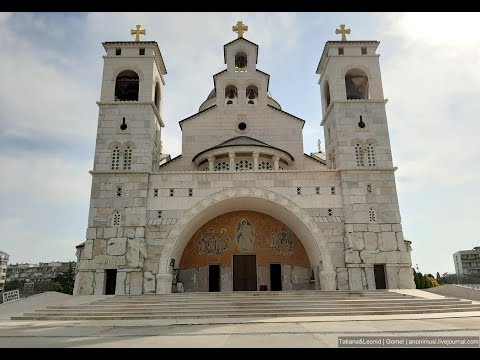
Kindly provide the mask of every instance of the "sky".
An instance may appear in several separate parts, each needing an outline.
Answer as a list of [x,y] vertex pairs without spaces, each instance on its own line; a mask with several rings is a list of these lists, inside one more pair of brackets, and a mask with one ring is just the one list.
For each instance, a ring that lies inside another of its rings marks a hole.
[[212,75],[224,69],[222,45],[237,38],[230,28],[239,20],[250,27],[244,37],[259,45],[258,68],[271,75],[269,90],[285,111],[306,120],[304,131],[304,153],[317,152],[317,139],[323,139],[321,101],[316,68],[326,41],[341,39],[334,31],[341,23],[352,30],[348,40],[378,40],[382,77],[393,158],[404,236],[412,242],[412,263],[423,273],[454,272],[453,253],[480,245],[480,236],[476,226],[480,216],[479,114],[480,110],[480,38],[477,33],[480,13],[103,13],[94,13],[0,13],[0,119],[0,250],[10,253],[10,263],[61,261],[75,260],[75,246],[85,241],[95,143],[104,51],[101,43],[107,41],[134,41],[129,31],[139,24],[148,31],[145,40],[157,41],[167,68],[163,115],[165,126],[162,132],[164,151],[173,157],[180,154],[181,134],[178,121],[195,113],[213,87]]

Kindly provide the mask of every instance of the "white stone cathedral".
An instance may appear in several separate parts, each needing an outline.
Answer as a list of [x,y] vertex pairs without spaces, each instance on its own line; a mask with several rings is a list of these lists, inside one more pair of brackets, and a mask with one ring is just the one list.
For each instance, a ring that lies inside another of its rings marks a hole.
[[321,94],[326,155],[304,153],[302,130],[306,121],[284,111],[269,91],[269,74],[257,69],[259,46],[243,37],[247,27],[239,21],[233,29],[239,37],[223,46],[225,70],[213,75],[214,88],[195,114],[178,122],[182,131],[182,154],[172,158],[162,149],[162,99],[167,71],[158,44],[154,41],[139,41],[140,26],[131,33],[137,35],[136,41],[106,42],[98,124],[86,242],[77,246],[77,270],[74,294],[126,294],[225,291],[270,291],[312,289],[331,290],[356,290],[414,288],[409,241],[403,237],[391,152],[377,48],[379,41],[347,41],[342,33],[342,41],[327,41],[317,69]]

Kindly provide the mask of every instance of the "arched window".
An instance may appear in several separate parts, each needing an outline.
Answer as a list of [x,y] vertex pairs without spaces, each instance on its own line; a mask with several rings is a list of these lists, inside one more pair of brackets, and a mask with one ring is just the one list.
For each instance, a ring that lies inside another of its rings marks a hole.
[[369,221],[372,222],[376,222],[376,214],[374,209],[372,208],[370,208],[369,211]]
[[325,108],[327,109],[329,106],[331,101],[330,94],[329,83],[327,82],[326,81],[324,90],[325,92],[325,104],[326,104]]
[[155,106],[156,106],[159,111],[160,107],[160,87],[158,81],[155,86],[154,99]]
[[258,170],[273,170],[273,167],[271,163],[267,161],[263,161],[258,164]]
[[369,95],[368,77],[365,72],[359,69],[352,69],[347,72],[345,76],[345,80],[347,100],[368,99]]
[[367,162],[367,166],[372,166],[370,167],[376,166],[375,151],[374,146],[372,143],[368,143],[366,147]]
[[247,103],[250,104],[256,104],[258,99],[258,89],[256,86],[250,85],[252,86],[247,87],[246,92]]
[[241,52],[239,53],[237,53],[235,57],[235,71],[240,72],[246,72],[247,70],[247,57],[245,53]]
[[214,171],[228,171],[229,169],[229,163],[224,161],[220,162],[218,162],[215,166]]
[[355,152],[356,166],[361,167],[359,166],[364,166],[364,162],[363,149],[362,145],[360,143],[356,143],[355,146]]
[[114,146],[112,150],[112,156],[111,169],[114,170],[118,170],[120,167],[120,150],[119,146]]
[[253,166],[251,162],[247,160],[240,160],[240,161],[236,163],[236,171],[243,171],[252,170],[253,168]]
[[227,86],[225,90],[225,103],[226,105],[237,104],[238,102],[238,94],[237,89],[235,86],[231,85],[229,86]]
[[132,150],[131,146],[126,146],[125,151],[124,149],[124,154],[123,169],[127,170],[131,170],[132,156]]
[[139,89],[139,77],[137,73],[131,70],[123,71],[117,76],[115,86],[115,101],[138,101]]
[[117,210],[113,215],[113,221],[112,219],[113,226],[120,226],[121,224],[121,216],[119,212]]

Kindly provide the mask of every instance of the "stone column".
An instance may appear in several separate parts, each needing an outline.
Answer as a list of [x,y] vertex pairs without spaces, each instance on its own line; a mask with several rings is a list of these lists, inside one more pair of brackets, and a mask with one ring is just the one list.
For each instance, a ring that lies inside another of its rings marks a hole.
[[171,293],[173,276],[174,275],[166,273],[168,274],[157,274],[156,277],[156,293],[159,294],[166,294]]
[[336,275],[335,271],[320,271],[320,282],[321,290],[330,290],[328,291],[336,290]]
[[280,158],[277,156],[273,156],[272,158],[274,162],[274,171],[279,171],[279,162]]
[[230,166],[230,171],[235,171],[235,152],[229,152],[228,155],[229,155],[230,163],[229,168]]
[[214,164],[215,158],[216,157],[212,156],[208,158],[209,166],[209,171],[214,171]]
[[258,166],[259,152],[255,152],[257,151],[253,152],[252,157],[253,155],[253,171],[258,171]]

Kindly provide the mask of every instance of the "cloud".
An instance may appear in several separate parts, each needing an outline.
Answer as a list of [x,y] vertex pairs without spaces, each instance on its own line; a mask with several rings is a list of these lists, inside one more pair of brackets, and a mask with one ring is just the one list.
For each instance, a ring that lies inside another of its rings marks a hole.
[[[425,16],[422,23],[417,13],[411,14],[394,15],[397,21],[391,21],[389,16],[382,25],[388,35],[382,42],[387,44],[388,53],[382,52],[382,73],[385,96],[390,99],[387,108],[389,126],[391,133],[394,162],[398,159],[403,162],[399,173],[408,177],[409,181],[399,183],[400,191],[415,191],[429,187],[433,179],[437,186],[445,187],[480,181],[480,167],[469,166],[476,161],[480,148],[475,136],[480,130],[480,123],[471,115],[480,112],[480,105],[476,99],[480,90],[480,75],[477,70],[478,62],[470,56],[471,49],[457,45],[452,45],[449,37],[444,39],[430,31],[429,26],[442,23],[445,19],[444,14]],[[460,23],[460,18],[455,16],[452,19],[453,24]],[[400,52],[393,51],[392,46],[399,48]]]

